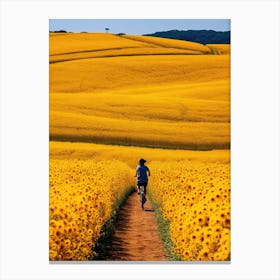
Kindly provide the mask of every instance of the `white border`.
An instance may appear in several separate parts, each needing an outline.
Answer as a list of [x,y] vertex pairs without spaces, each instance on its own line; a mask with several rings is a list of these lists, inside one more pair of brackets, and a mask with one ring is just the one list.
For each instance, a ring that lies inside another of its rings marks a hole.
[[[279,4],[278,0],[242,1],[116,1],[43,1],[7,0],[1,2],[1,154],[1,232],[0,279],[7,279],[152,279],[279,279],[279,174],[279,33]],[[48,22],[49,18],[224,18],[231,19],[232,42],[232,197],[232,260],[230,265],[199,265],[195,264],[169,265],[106,265],[102,264],[86,265],[51,265],[48,261],[48,59]]]

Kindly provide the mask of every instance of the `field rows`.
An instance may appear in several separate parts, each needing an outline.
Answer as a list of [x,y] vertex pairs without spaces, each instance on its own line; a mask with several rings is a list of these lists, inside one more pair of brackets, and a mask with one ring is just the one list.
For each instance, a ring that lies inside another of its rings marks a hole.
[[79,53],[72,54],[54,55],[50,58],[50,63],[64,62],[83,59],[98,58],[114,57],[123,56],[137,56],[160,55],[193,55],[198,54],[196,55],[202,54],[198,51],[186,50],[181,50],[169,48],[125,48],[123,49],[113,49],[101,51],[90,51]]

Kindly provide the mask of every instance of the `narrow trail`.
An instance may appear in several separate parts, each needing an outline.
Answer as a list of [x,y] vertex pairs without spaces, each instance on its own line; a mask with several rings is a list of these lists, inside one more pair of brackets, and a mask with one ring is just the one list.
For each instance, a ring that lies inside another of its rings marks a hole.
[[167,261],[168,259],[158,232],[153,208],[148,198],[145,204],[145,210],[142,210],[137,192],[134,192],[128,199],[120,211],[119,217],[117,221],[116,230],[113,239],[112,245],[105,260],[128,261]]

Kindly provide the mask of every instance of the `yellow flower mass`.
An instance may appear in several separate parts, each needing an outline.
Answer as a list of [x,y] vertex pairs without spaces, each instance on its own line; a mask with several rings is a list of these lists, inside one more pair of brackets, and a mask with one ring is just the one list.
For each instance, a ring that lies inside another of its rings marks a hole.
[[91,160],[66,160],[51,159],[50,164],[50,228],[49,232],[50,238],[50,260],[86,260],[93,257],[95,253],[92,249],[95,245],[95,241],[100,237],[100,231],[105,222],[109,219],[114,204],[128,189],[132,184],[132,174],[128,166],[121,162],[117,161],[100,161],[96,162]]
[[[220,163],[193,163],[189,161],[177,161],[161,163],[157,162],[149,165],[153,170],[153,178],[151,178],[150,190],[154,198],[159,205],[166,220],[170,221],[170,232],[172,240],[175,246],[174,253],[178,254],[183,260],[228,260],[230,252],[230,238],[229,234],[230,224],[230,191],[229,180],[230,172],[228,164]],[[221,257],[221,250],[223,250],[223,257]]]
[[147,188],[169,226],[170,237],[173,244],[173,252],[182,260],[221,261],[230,259],[230,82],[230,45],[211,44],[206,45],[190,42],[144,36],[83,33],[78,34],[72,33],[60,34],[50,33],[50,118],[49,221],[49,260],[90,260],[97,256],[94,250],[95,243],[101,236],[103,226],[114,213],[114,206],[135,183],[135,168],[140,158],[146,158],[152,174]]
[[51,159],[50,168],[50,256],[52,260],[64,260],[66,252],[72,252],[71,260],[86,260],[94,256],[95,252],[90,250],[94,245],[94,241],[100,237],[100,229],[109,217],[113,204],[129,186],[135,185],[133,177],[135,164],[142,155],[149,156],[149,167],[152,172],[148,189],[159,206],[166,220],[170,221],[170,233],[174,246],[174,252],[183,260],[227,260],[230,253],[230,185],[229,152],[225,150],[205,151],[198,152],[190,151],[125,147],[79,143],[70,143],[50,142]]

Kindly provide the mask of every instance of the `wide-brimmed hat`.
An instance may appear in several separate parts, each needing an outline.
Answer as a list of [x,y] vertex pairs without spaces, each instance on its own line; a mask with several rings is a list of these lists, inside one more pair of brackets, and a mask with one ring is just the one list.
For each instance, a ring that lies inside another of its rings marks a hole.
[[139,161],[141,163],[145,163],[146,161],[146,159],[145,161],[142,157]]

